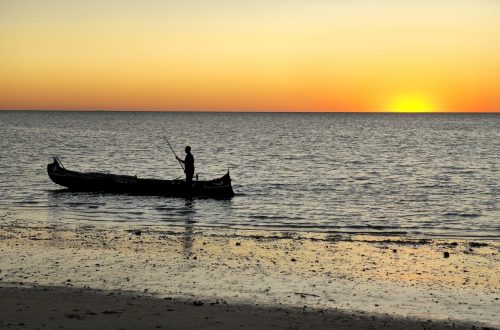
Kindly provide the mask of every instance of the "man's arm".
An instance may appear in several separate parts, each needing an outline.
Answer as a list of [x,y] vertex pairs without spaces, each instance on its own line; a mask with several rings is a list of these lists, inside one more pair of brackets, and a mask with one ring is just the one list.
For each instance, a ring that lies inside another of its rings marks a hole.
[[176,159],[181,162],[184,163],[185,163],[185,161],[181,159],[177,156],[176,155]]

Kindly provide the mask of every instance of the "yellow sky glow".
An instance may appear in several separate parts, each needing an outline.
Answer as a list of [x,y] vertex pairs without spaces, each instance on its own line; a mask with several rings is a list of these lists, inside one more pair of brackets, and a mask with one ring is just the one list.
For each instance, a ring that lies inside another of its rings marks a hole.
[[229,1],[221,0],[192,2],[145,0],[74,1],[58,0],[0,0],[0,109],[141,110],[278,111],[500,111],[500,2],[492,0],[449,0],[426,2],[414,0],[304,1]]

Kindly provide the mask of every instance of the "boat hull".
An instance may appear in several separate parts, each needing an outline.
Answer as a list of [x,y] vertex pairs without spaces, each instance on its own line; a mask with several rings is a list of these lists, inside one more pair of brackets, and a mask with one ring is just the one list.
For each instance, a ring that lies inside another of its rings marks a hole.
[[120,175],[90,172],[80,172],[68,170],[61,166],[58,160],[54,157],[54,162],[47,165],[47,171],[50,178],[54,183],[65,187],[72,191],[100,192],[119,193],[142,195],[156,195],[187,198],[192,197],[213,198],[224,199],[233,197],[234,193],[231,184],[231,179],[228,172],[220,178],[208,181],[193,181],[190,186],[183,180],[167,180],[138,178],[134,176]]

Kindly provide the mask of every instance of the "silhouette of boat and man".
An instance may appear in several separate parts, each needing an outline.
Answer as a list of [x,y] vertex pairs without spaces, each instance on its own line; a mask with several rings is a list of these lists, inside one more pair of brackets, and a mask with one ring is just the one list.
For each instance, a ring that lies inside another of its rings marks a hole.
[[229,171],[221,177],[211,180],[198,180],[198,175],[196,175],[196,181],[193,181],[195,171],[194,160],[190,146],[185,147],[186,156],[183,160],[176,155],[168,140],[164,137],[175,156],[185,173],[185,180],[169,180],[145,178],[138,178],[137,176],[121,175],[98,172],[80,172],[67,170],[57,156],[53,156],[53,162],[47,165],[47,171],[50,178],[54,183],[61,185],[72,191],[123,193],[141,195],[159,195],[173,197],[179,197],[190,198],[194,197],[224,199],[230,198],[234,196]]

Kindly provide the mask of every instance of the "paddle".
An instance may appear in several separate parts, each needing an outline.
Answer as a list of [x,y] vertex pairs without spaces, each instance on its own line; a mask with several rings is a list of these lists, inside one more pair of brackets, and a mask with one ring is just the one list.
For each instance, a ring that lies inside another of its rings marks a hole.
[[181,166],[184,172],[185,169],[183,163],[178,159],[177,158],[178,158],[174,150],[169,142],[165,136],[163,136],[163,137],[167,143],[174,155],[178,161]]

